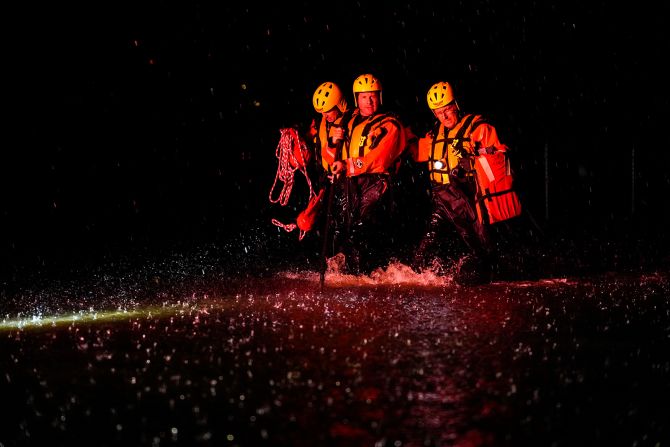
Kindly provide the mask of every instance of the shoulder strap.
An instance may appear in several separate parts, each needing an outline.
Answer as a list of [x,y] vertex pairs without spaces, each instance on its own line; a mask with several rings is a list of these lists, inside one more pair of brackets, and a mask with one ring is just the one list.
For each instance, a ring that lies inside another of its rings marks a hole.
[[[366,124],[362,131],[361,135],[365,136],[369,133],[372,126],[377,124],[389,117],[397,118],[393,115],[389,113],[383,113],[379,115],[374,117],[369,121]],[[363,142],[362,140],[361,145],[361,146],[365,144],[364,140]]]
[[474,120],[476,116],[476,115],[473,114],[469,114],[464,118],[463,123],[454,139],[462,140],[463,136],[464,136],[466,131],[470,126]]
[[348,129],[348,122],[352,119],[353,113],[353,109],[349,109],[345,111],[340,119],[339,124],[345,130],[345,134],[344,139],[339,142],[335,156],[336,161],[342,159],[343,146],[344,142],[348,137],[347,135]]
[[373,125],[377,124],[387,117],[388,115],[384,114],[380,114],[380,115],[374,117],[369,121],[366,124],[363,130],[362,135],[367,135]]
[[437,139],[437,135],[438,136],[441,123],[439,120],[436,120],[433,126],[432,132],[433,134],[433,138],[434,140]]
[[344,126],[346,126],[346,125],[352,117],[353,115],[353,109],[347,109],[343,114],[340,120],[340,124]]

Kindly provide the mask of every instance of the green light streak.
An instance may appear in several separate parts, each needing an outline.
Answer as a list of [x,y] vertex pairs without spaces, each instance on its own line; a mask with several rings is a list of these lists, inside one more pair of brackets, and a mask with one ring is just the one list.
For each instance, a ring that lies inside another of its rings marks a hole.
[[148,318],[173,314],[184,310],[184,308],[158,307],[152,307],[129,310],[123,309],[81,312],[70,314],[47,316],[34,316],[25,318],[7,319],[0,320],[0,332],[5,331],[33,329],[55,327],[80,323],[87,324],[119,321],[131,318],[146,316]]

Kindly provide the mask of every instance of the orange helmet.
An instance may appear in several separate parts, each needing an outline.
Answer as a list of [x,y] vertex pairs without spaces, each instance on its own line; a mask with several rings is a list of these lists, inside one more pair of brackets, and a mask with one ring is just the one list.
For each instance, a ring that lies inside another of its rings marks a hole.
[[355,104],[357,107],[357,94],[364,92],[379,92],[380,96],[380,105],[381,103],[381,98],[382,86],[379,80],[371,74],[362,74],[356,78],[353,85],[353,89]]
[[315,90],[313,97],[313,105],[316,112],[321,113],[327,112],[336,107],[342,112],[344,112],[348,109],[348,105],[339,87],[335,83],[329,82],[324,82]]
[[451,86],[448,82],[438,82],[431,87],[427,94],[427,102],[430,109],[433,110],[446,106],[455,101],[453,90]]

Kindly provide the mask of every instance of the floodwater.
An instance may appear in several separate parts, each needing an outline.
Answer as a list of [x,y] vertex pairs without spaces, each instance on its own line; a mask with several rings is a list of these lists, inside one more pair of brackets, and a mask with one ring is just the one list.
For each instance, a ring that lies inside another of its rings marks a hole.
[[318,272],[287,270],[265,275],[229,275],[190,262],[189,269],[178,263],[162,269],[148,268],[141,272],[122,266],[90,273],[85,281],[75,279],[4,292],[0,325],[0,391],[5,415],[0,421],[0,446],[12,446],[372,446],[665,446],[670,440],[670,275],[664,271],[494,282],[483,286],[458,286],[448,277],[431,273],[415,274],[399,263],[365,278],[329,273],[321,291]]

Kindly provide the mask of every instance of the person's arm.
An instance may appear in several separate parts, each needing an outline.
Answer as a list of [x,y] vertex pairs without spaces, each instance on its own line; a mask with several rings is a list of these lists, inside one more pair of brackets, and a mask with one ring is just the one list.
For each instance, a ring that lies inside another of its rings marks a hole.
[[402,153],[405,150],[407,142],[404,127],[396,118],[390,117],[383,120],[371,130],[367,137],[371,142],[371,149],[365,156],[361,157],[349,158],[347,161],[347,169],[350,175],[355,175],[366,173],[382,173],[387,172],[393,163]]
[[495,128],[491,125],[487,123],[482,123],[474,129],[470,137],[474,145],[478,155],[491,154],[498,151],[501,152],[508,152],[508,147],[500,142]]
[[[334,145],[332,149],[334,155],[336,149],[340,149],[340,155],[342,149],[337,146],[345,143],[346,133],[346,129],[339,125],[335,125],[331,127],[331,134],[330,138]],[[330,165],[331,171],[333,175],[331,181],[336,178],[345,173],[345,162],[341,160],[334,160],[333,156],[333,161]]]
[[406,126],[405,131],[407,147],[406,149],[409,153],[412,160],[418,161],[419,153],[419,143],[420,139],[413,131],[410,126]]

